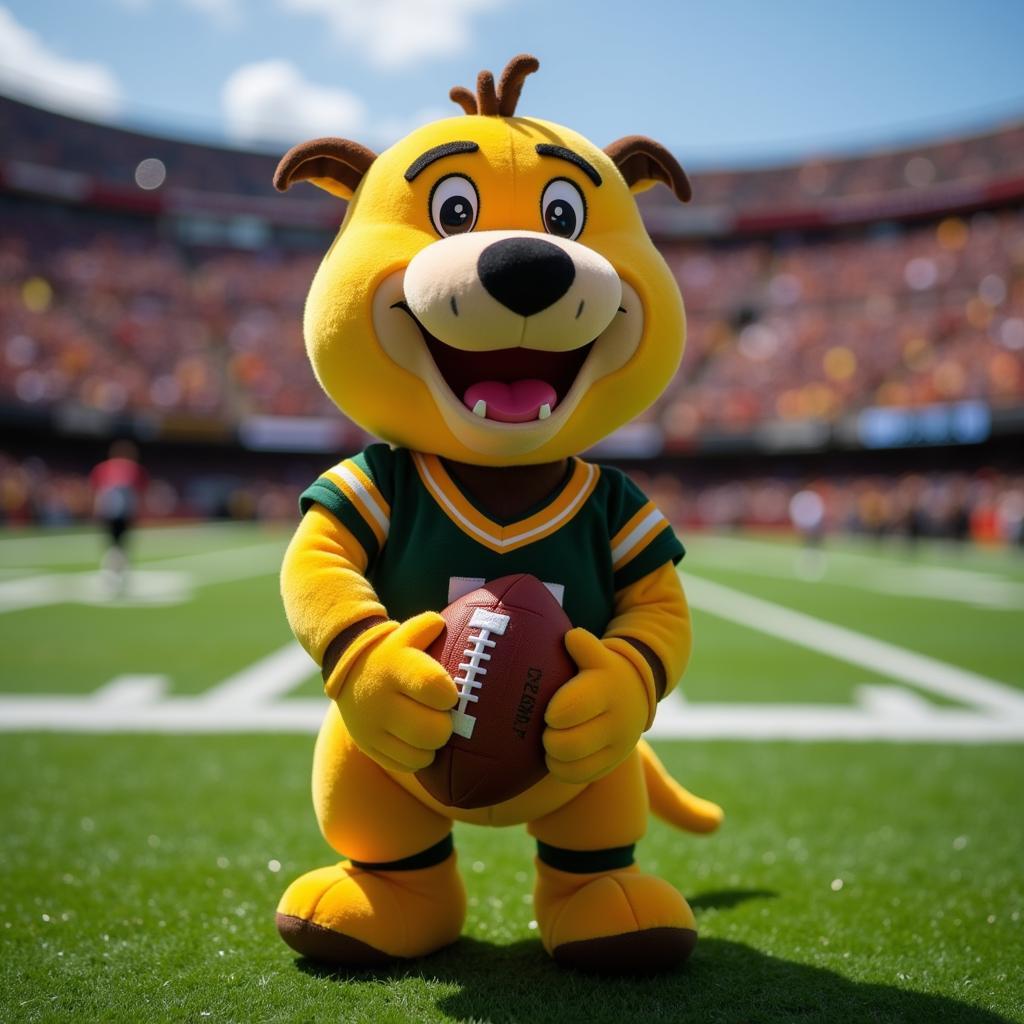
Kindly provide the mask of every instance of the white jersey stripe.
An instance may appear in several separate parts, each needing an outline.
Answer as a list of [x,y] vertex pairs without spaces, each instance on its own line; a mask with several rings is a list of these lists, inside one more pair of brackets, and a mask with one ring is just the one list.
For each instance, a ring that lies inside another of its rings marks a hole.
[[662,513],[655,507],[612,551],[612,562],[616,563],[648,534],[656,524],[667,521]]
[[380,507],[371,493],[357,476],[343,464],[335,467],[333,471],[337,473],[359,498],[366,509],[374,519],[386,538],[389,530],[389,518]]

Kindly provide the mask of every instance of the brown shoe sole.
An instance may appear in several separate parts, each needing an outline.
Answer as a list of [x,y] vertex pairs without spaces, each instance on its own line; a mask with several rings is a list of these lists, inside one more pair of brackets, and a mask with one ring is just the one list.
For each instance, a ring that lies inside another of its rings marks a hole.
[[297,917],[278,913],[276,917],[277,929],[282,938],[293,950],[311,959],[330,964],[364,967],[377,967],[394,963],[401,959],[381,951],[366,943]]

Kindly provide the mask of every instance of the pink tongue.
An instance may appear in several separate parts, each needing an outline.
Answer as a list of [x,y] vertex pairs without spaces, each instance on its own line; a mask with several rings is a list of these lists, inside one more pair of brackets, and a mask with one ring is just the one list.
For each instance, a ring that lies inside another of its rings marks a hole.
[[537,420],[541,405],[548,404],[553,411],[558,397],[553,387],[544,381],[533,379],[525,379],[508,384],[496,381],[481,381],[471,386],[464,395],[464,404],[471,410],[482,399],[487,405],[486,417],[492,420],[513,423]]

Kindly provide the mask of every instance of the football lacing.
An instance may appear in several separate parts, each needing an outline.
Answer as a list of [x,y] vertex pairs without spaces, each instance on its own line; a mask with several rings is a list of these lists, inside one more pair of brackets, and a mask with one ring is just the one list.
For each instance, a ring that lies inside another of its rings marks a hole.
[[487,675],[487,670],[480,662],[491,660],[491,656],[485,649],[496,646],[496,641],[490,639],[490,631],[485,628],[478,635],[470,634],[469,639],[473,647],[464,649],[463,654],[468,660],[459,664],[458,669],[461,674],[455,677],[454,681],[460,684],[459,694],[460,698],[459,710],[464,712],[467,702],[478,702],[480,696],[471,691],[483,685],[480,677]]
[[490,661],[492,656],[487,650],[496,646],[496,642],[491,635],[503,635],[510,621],[508,615],[482,608],[475,608],[467,627],[479,629],[477,633],[468,632],[467,639],[468,646],[463,651],[464,660],[458,666],[458,674],[452,678],[459,688],[459,702],[452,712],[453,732],[467,739],[471,738],[476,720],[474,716],[467,713],[468,705],[479,701],[479,694],[472,692],[483,686],[483,678],[488,671],[484,663]]

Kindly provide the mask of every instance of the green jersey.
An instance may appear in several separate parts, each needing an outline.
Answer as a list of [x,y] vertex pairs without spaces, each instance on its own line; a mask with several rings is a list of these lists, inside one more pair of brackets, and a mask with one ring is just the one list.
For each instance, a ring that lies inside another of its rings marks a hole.
[[377,444],[329,469],[302,494],[300,504],[303,513],[315,502],[325,507],[358,539],[367,557],[366,575],[391,617],[401,621],[425,610],[437,611],[485,582],[510,574],[529,573],[542,580],[561,603],[571,622],[601,636],[612,618],[616,593],[668,562],[678,563],[685,551],[665,517],[621,471],[574,458],[557,491],[515,522],[499,522],[480,509],[457,485],[437,456]]

